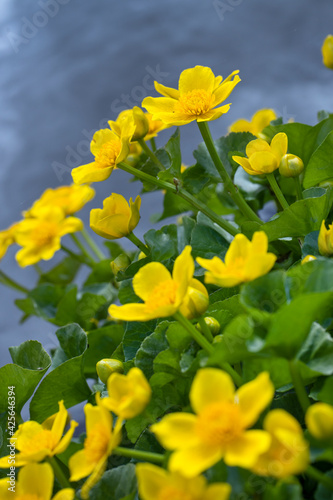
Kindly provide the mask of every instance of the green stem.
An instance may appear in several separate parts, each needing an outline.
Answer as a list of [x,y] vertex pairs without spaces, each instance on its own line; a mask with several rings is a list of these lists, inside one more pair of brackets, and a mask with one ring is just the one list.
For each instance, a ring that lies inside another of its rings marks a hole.
[[155,138],[151,138],[150,141],[150,142],[153,152],[155,152],[157,148],[156,145]]
[[36,262],[34,265],[34,267],[38,275],[41,276],[43,273],[42,269],[40,267]]
[[[209,354],[211,354],[214,352],[214,348],[201,333],[197,330],[193,324],[178,311],[172,316],[191,334],[191,335],[196,342]],[[231,367],[229,363],[225,362],[220,364],[221,368],[229,374],[233,379],[236,385],[239,386],[242,384],[242,380],[238,373]]]
[[299,402],[304,412],[309,408],[311,404],[309,398],[305,389],[304,384],[299,371],[296,360],[290,360],[289,363],[289,367],[290,373],[296,394]]
[[88,245],[99,259],[101,260],[105,260],[106,258],[104,254],[100,249],[95,242],[91,237],[88,232],[84,227],[83,230],[81,232],[82,236]]
[[165,456],[161,454],[150,452],[143,451],[139,450],[135,450],[130,448],[119,447],[115,447],[112,452],[113,454],[135,459],[147,461],[157,463],[163,463]]
[[261,220],[251,208],[247,203],[239,191],[233,183],[233,182],[225,168],[216,150],[207,122],[197,122],[200,131],[209,153],[217,170],[218,171],[226,189],[240,210],[249,220],[257,222],[260,224],[264,224]]
[[53,469],[55,475],[59,482],[63,489],[64,488],[71,488],[71,487],[70,483],[59,464],[57,458],[55,457],[48,457],[47,460],[49,462]]
[[135,245],[147,256],[150,254],[148,247],[138,238],[135,236],[133,232],[130,232],[126,237]]
[[84,255],[78,254],[77,254],[71,250],[66,246],[62,244],[61,247],[61,249],[74,259],[79,261],[81,263],[91,266],[91,261],[88,261],[86,257]]
[[213,340],[213,336],[208,326],[205,321],[203,316],[201,316],[198,322],[201,328],[202,332],[205,336],[207,340],[208,340],[211,344]]
[[294,177],[295,187],[296,185],[296,190],[297,200],[302,200],[303,198],[303,193],[300,182],[298,175],[297,177]]
[[5,273],[1,270],[0,271],[0,283],[12,288],[23,293],[28,293],[29,291],[28,289],[21,285],[11,278]]
[[275,178],[274,173],[270,173],[266,175],[268,181],[278,200],[280,204],[283,209],[284,210],[289,208],[289,205],[284,196]]
[[179,196],[188,202],[195,209],[203,213],[211,220],[230,234],[234,236],[240,232],[240,231],[227,221],[219,217],[216,213],[211,210],[185,190],[170,183],[163,181],[141,171],[136,169],[125,163],[121,162],[117,166],[123,170],[133,175],[143,181],[149,182],[161,188],[169,191]]
[[155,164],[160,170],[165,170],[165,168],[164,166],[156,156],[150,149],[147,145],[144,139],[139,139],[138,142],[146,154]]
[[333,491],[333,480],[329,477],[317,469],[309,465],[305,472],[308,476],[323,484],[326,488],[332,491]]
[[87,251],[85,247],[82,244],[74,233],[71,233],[70,235],[73,240],[82,253],[88,260],[91,264],[92,265],[96,264],[95,263],[94,259],[91,256]]

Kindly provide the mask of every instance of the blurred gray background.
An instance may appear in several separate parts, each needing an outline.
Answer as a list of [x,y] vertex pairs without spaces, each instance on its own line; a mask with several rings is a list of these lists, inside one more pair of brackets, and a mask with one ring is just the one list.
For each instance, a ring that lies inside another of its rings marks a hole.
[[[322,65],[320,48],[326,35],[333,32],[333,0],[157,0],[24,0],[0,0],[0,104],[0,146],[1,156],[0,179],[0,229],[4,229],[20,218],[20,214],[47,188],[71,183],[70,168],[90,162],[89,143],[94,130],[105,126],[106,119],[115,119],[121,109],[140,104],[143,97],[157,94],[152,90],[154,78],[168,86],[176,86],[181,70],[198,64],[210,66],[216,74],[226,75],[238,68],[242,79],[228,101],[233,103],[229,113],[211,125],[216,138],[226,133],[228,125],[240,117],[249,118],[258,109],[272,106],[283,118],[315,124],[317,110],[333,108],[332,95],[333,73]],[[10,361],[8,346],[17,345],[28,339],[39,339],[47,350],[56,345],[53,326],[40,320],[32,318],[22,325],[17,325],[21,314],[12,302],[20,295],[0,285],[1,346],[0,365]],[[87,223],[90,208],[102,206],[102,200],[112,192],[118,192],[126,197],[135,196],[141,187],[138,183],[129,183],[127,174],[116,170],[107,182],[93,184],[98,195],[81,214]],[[28,287],[34,283],[36,277],[34,268],[18,269],[14,259],[16,249],[12,248],[0,264],[2,269]],[[135,233],[140,237],[149,227],[149,215],[161,210],[160,195],[154,194],[143,197],[142,219]],[[192,164],[192,151],[201,140],[196,125],[192,124],[181,129],[185,164]],[[171,131],[164,131],[158,139],[160,145],[166,141]]]

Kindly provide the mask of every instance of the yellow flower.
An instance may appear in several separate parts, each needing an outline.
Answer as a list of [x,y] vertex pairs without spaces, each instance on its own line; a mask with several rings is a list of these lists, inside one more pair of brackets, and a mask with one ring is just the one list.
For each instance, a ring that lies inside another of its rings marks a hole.
[[16,255],[16,259],[19,265],[23,267],[34,264],[42,259],[47,260],[51,259],[56,251],[61,248],[61,237],[66,234],[83,230],[83,224],[81,220],[75,217],[65,217],[63,210],[58,207],[46,206],[39,209],[38,218],[28,218],[21,221],[17,226],[15,239],[18,244],[23,247]]
[[77,167],[72,170],[72,177],[75,184],[79,184],[104,181],[111,175],[117,164],[125,160],[130,151],[130,141],[135,130],[135,126],[133,118],[130,115],[122,124],[119,136],[109,129],[104,129],[97,131],[94,135],[90,145],[91,152],[95,157],[95,161],[91,163]]
[[252,116],[251,121],[244,119],[240,119],[233,123],[229,128],[229,132],[249,132],[258,137],[264,139],[261,133],[264,128],[269,125],[271,121],[276,119],[277,117],[276,113],[271,109],[260,109]]
[[96,397],[97,406],[94,406],[89,403],[85,405],[84,409],[86,421],[86,428],[87,436],[84,442],[84,448],[71,456],[69,460],[70,477],[70,481],[77,481],[89,475],[81,490],[81,497],[85,500],[89,498],[89,491],[99,480],[105,471],[107,464],[107,460],[112,451],[121,442],[121,432],[119,428],[112,429],[112,425],[113,421],[111,413],[103,406],[102,406],[98,397]]
[[328,230],[325,225],[325,221],[323,219],[319,233],[318,240],[318,246],[320,254],[325,256],[329,256],[333,254],[333,224],[329,224]]
[[191,256],[191,246],[186,246],[182,253],[175,260],[172,276],[165,266],[158,262],[152,262],[147,264],[140,269],[133,279],[133,288],[136,295],[142,299],[144,303],[134,303],[117,306],[113,304],[109,307],[109,313],[112,318],[128,321],[147,321],[151,319],[171,316],[179,310],[186,298],[188,287],[193,285],[194,262]]
[[9,246],[10,246],[15,243],[16,239],[16,230],[18,226],[18,223],[15,223],[7,229],[2,231],[0,231],[0,259],[2,259],[6,253]]
[[232,157],[235,162],[242,166],[247,173],[251,175],[258,175],[271,173],[279,167],[281,159],[287,152],[288,146],[288,139],[286,133],[278,133],[273,138],[270,145],[264,140],[258,139],[249,142],[246,147],[246,153],[248,158],[237,156]]
[[182,72],[179,79],[179,89],[168,88],[155,81],[155,89],[165,97],[154,98],[152,97],[147,97],[143,100],[142,105],[148,112],[152,114],[154,120],[158,119],[169,125],[182,125],[197,120],[198,122],[215,120],[225,113],[229,110],[230,104],[225,105],[217,108],[230,94],[234,88],[240,81],[236,70],[223,81],[221,76],[216,77],[209,67],[197,66],[196,67],[187,69]]
[[255,379],[239,388],[236,392],[231,377],[226,373],[220,370],[212,368],[205,368],[198,371],[194,379],[190,392],[190,399],[191,405],[196,414],[182,413],[172,413],[167,415],[158,423],[151,427],[157,438],[166,449],[175,450],[169,461],[169,469],[180,473],[187,477],[193,477],[212,466],[223,458],[227,465],[248,468],[252,467],[257,460],[258,456],[269,448],[271,439],[267,432],[260,430],[246,430],[254,425],[260,414],[273,398],[274,392],[274,387],[270,380],[267,372],[263,372]]
[[332,69],[333,69],[333,35],[328,35],[325,39],[323,43],[322,48],[323,63],[327,68]]
[[141,199],[138,195],[134,203],[130,197],[129,205],[124,197],[118,194],[112,193],[110,197],[106,198],[103,202],[103,209],[93,209],[90,213],[90,226],[94,232],[103,237],[112,240],[124,237],[131,233],[137,225],[140,219],[140,213]]
[[149,127],[148,132],[144,139],[147,141],[157,136],[159,132],[166,129],[170,127],[170,125],[167,125],[160,120],[159,119],[155,120],[154,120],[152,115],[149,113],[145,113],[146,119],[147,117]]
[[312,255],[308,255],[302,259],[301,264],[305,264],[314,260],[316,260],[316,257]]
[[[50,420],[48,419],[42,424],[32,421],[28,421],[21,424],[9,442],[20,452],[15,455],[15,467],[20,467],[32,462],[39,462],[43,460],[47,457],[51,457],[61,453],[66,450],[72,438],[74,431],[78,424],[74,421],[71,421],[69,429],[63,437],[63,434],[66,424],[68,413],[61,400],[59,403],[59,412],[55,414],[52,426],[49,425]],[[10,456],[0,458],[0,468],[6,468],[10,467]]]
[[204,476],[200,476],[189,479],[176,472],[169,472],[161,468],[151,464],[145,463],[140,463],[136,465],[136,474],[138,481],[138,487],[141,500],[228,500],[231,492],[231,486],[225,483],[221,483],[207,484],[207,480]]
[[316,438],[321,440],[333,441],[333,408],[332,406],[322,402],[319,402],[309,407],[306,414],[305,418],[306,424],[311,434]]
[[[30,464],[26,466],[19,471],[17,481],[13,481],[14,486],[10,485],[8,478],[0,479],[0,496],[1,500],[51,500],[53,488],[54,478],[54,474],[51,465],[47,463],[42,464]],[[53,500],[73,500],[75,496],[75,489],[67,488],[58,492],[52,499]]]
[[215,256],[211,260],[198,257],[197,262],[204,268],[208,270],[205,274],[205,282],[223,287],[232,287],[245,282],[251,281],[269,272],[273,267],[277,257],[273,254],[268,252],[268,239],[266,234],[262,231],[257,231],[253,236],[251,243],[244,234],[237,234],[231,244],[225,256],[225,264],[222,260]]
[[303,472],[309,464],[309,448],[308,443],[304,440],[302,428],[296,419],[284,410],[280,409],[270,411],[264,421],[263,427],[271,436],[271,445],[269,449],[259,457],[257,461],[251,469],[254,472],[259,475],[283,478]]
[[137,141],[143,138],[147,135],[149,128],[149,123],[147,118],[145,114],[142,109],[137,106],[133,107],[135,108],[125,110],[120,113],[115,121],[107,121],[112,131],[120,137],[124,122],[129,119],[134,121],[135,129],[131,139],[133,141]]
[[130,419],[140,414],[150,402],[152,392],[150,386],[143,373],[139,368],[133,367],[126,376],[119,373],[112,373],[109,377],[107,381],[108,397],[101,399],[101,404],[114,413],[121,419]]
[[49,206],[55,206],[59,207],[64,211],[65,215],[70,215],[82,209],[84,205],[90,201],[95,195],[95,190],[87,185],[72,185],[70,186],[64,186],[54,189],[47,189],[38,200],[36,200],[31,208],[23,214],[26,217],[39,217],[40,209]]

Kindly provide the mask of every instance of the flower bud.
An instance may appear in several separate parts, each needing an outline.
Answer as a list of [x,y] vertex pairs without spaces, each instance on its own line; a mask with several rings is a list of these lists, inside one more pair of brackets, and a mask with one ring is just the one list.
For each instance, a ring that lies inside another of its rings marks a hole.
[[187,293],[180,308],[180,311],[186,318],[191,319],[200,316],[205,312],[209,304],[209,298],[208,293],[204,285],[200,281],[196,279],[192,279],[188,288]]
[[333,69],[333,35],[328,35],[325,39],[323,43],[322,48],[323,63],[327,68],[332,69]]
[[333,407],[325,403],[319,402],[311,406],[307,410],[305,418],[306,424],[311,434],[316,438],[320,440],[333,440]]
[[[213,336],[215,336],[219,334],[220,330],[220,325],[218,321],[215,318],[211,317],[207,316],[209,317],[205,317],[204,320],[209,329]],[[199,323],[196,326],[197,329],[202,333],[203,333],[201,327]]]
[[318,240],[318,246],[320,254],[325,256],[329,256],[333,254],[333,224],[330,224],[328,230],[325,225],[325,221],[323,219],[319,233]]
[[140,260],[146,257],[147,255],[142,251],[141,250],[138,256],[138,260]]
[[99,377],[101,381],[105,384],[106,384],[108,379],[111,374],[116,373],[123,373],[124,371],[124,367],[122,362],[116,359],[106,358],[97,362],[96,366],[96,370]]
[[287,177],[296,177],[301,174],[304,169],[304,165],[302,160],[297,156],[292,154],[285,154],[282,158],[279,167],[279,172],[282,176]]
[[213,344],[222,342],[223,336],[222,334],[219,334],[215,336],[213,340]]
[[132,138],[132,141],[136,141],[143,138],[147,135],[149,128],[149,123],[142,109],[137,106],[135,106],[132,111],[136,129]]
[[316,260],[316,257],[312,255],[307,255],[306,258],[305,256],[301,262],[301,264],[305,264],[311,261]]
[[110,262],[110,266],[112,271],[115,276],[119,271],[124,270],[129,266],[131,262],[128,256],[126,256],[128,255],[123,253],[118,256],[112,261]]

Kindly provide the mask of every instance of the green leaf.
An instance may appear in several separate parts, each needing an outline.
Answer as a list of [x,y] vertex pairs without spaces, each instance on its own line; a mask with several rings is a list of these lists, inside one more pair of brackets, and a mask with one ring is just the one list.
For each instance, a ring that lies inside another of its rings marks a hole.
[[65,407],[69,408],[89,398],[91,392],[84,376],[83,369],[83,357],[87,347],[87,338],[86,334],[79,325],[72,324],[58,330],[56,333],[64,356],[68,359],[58,366],[45,377],[34,394],[30,404],[30,411],[31,419],[42,422],[51,415],[58,411],[58,402],[63,399]]
[[121,282],[118,294],[118,297],[121,304],[134,303],[138,302],[141,300],[135,293],[133,289],[132,283],[132,279],[125,279],[125,280]]
[[192,194],[196,194],[200,193],[203,189],[209,182],[211,178],[204,167],[197,163],[195,166],[188,167],[182,175],[182,179],[183,187]]
[[68,256],[46,273],[43,273],[39,281],[40,284],[45,283],[51,283],[59,285],[66,285],[72,282],[76,275],[81,265],[81,264],[78,260]]
[[137,488],[137,485],[135,473],[135,468],[134,464],[129,463],[112,469],[105,472],[99,481],[90,491],[89,496],[90,500],[123,500],[130,495],[136,492]]
[[302,487],[298,482],[296,478],[290,478],[275,484],[266,484],[264,493],[263,500],[303,500],[302,491]]
[[254,308],[265,312],[272,313],[276,312],[286,301],[285,281],[286,277],[285,273],[282,271],[274,271],[251,282],[245,284],[241,289],[240,300],[243,305],[250,310]]
[[[333,492],[324,485],[320,483],[319,483],[314,497],[315,499],[316,500],[333,500]],[[324,475],[327,475],[332,481],[333,477],[333,470],[331,470]]]
[[179,176],[181,167],[181,159],[180,138],[180,134],[178,126],[174,134],[170,138],[165,146],[165,150],[167,151],[169,155],[171,160],[170,171],[172,175]]
[[88,341],[89,349],[86,350],[84,358],[84,371],[86,376],[96,377],[96,363],[103,358],[111,358],[113,353],[120,343],[123,337],[124,332],[123,325],[111,324],[110,325],[88,332]]
[[189,203],[183,199],[178,195],[169,191],[167,191],[164,196],[163,203],[163,211],[162,215],[158,219],[158,221],[162,220],[166,218],[174,216],[184,212],[192,211],[193,207]]
[[125,361],[129,361],[133,359],[141,345],[142,341],[152,333],[155,329],[156,324],[156,320],[153,320],[145,322],[126,322],[125,332],[123,340],[123,349],[125,357]]
[[145,338],[143,340],[139,348],[136,353],[135,360],[135,365],[143,371],[147,378],[149,378],[154,374],[153,368],[153,364],[155,359],[160,352],[168,348],[168,343],[165,336],[165,332],[169,325],[169,322],[165,321],[159,324],[155,331]]
[[89,275],[84,284],[86,286],[97,283],[106,283],[110,282],[113,278],[113,274],[111,270],[110,263],[110,259],[104,260],[94,264],[92,271]]
[[333,372],[333,366],[332,362],[333,356],[333,339],[320,324],[314,323],[308,336],[305,340],[297,356],[297,358],[308,366],[312,370],[324,375],[331,375]]
[[310,158],[309,162],[306,168],[303,183],[304,187],[307,188],[314,186],[321,182],[332,179],[333,175],[333,160],[332,156],[333,140],[333,131],[327,135],[325,139],[315,151]]
[[9,349],[13,360],[13,364],[8,364],[0,368],[0,413],[4,412],[8,410],[8,387],[15,386],[15,411],[19,414],[23,406],[32,395],[36,387],[50,366],[52,361],[40,343],[34,340],[29,340],[24,342],[17,347],[12,347]]
[[319,400],[324,402],[333,406],[333,376],[326,378],[320,391],[318,395]]
[[[226,252],[229,246],[229,244],[221,234],[215,230],[209,227],[197,223],[192,232],[191,242],[192,250],[192,255],[195,257],[199,256],[201,257],[208,258],[212,257],[216,255],[221,258],[224,258]],[[203,270],[201,270],[199,274],[203,274]]]
[[66,292],[72,288],[72,286],[65,287],[51,284],[43,284],[38,286],[27,294],[27,298],[15,300],[15,304],[27,315],[33,315],[38,316],[46,320],[49,320],[54,318],[56,314],[58,304]]
[[174,224],[170,224],[172,225],[165,226],[158,230],[150,229],[144,236],[145,241],[149,248],[151,252],[150,256],[153,261],[163,261],[169,259],[173,257],[177,254],[177,226]]

